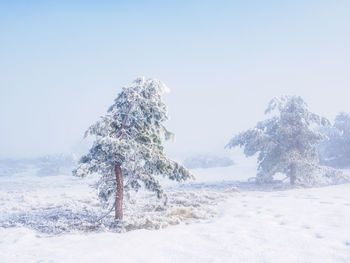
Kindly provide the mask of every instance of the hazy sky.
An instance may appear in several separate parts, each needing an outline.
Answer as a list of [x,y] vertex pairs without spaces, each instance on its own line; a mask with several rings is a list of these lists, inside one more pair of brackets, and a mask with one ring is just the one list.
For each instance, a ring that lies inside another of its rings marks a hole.
[[153,77],[162,80],[172,91],[165,96],[171,118],[167,125],[176,135],[176,142],[167,145],[168,152],[173,156],[201,152],[219,151],[235,133],[250,127],[263,117],[263,112],[271,97],[286,94],[301,95],[313,111],[331,119],[340,111],[350,112],[350,1],[327,0],[261,1],[158,1],[38,1],[14,1],[0,1],[0,158],[27,156],[77,151],[82,144],[81,139],[86,128],[108,109],[122,87],[129,84],[138,76]]

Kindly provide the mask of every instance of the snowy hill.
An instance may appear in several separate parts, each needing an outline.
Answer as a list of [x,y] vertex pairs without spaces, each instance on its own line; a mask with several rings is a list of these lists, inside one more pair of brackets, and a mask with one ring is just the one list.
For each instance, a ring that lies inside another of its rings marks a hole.
[[0,176],[11,176],[19,174],[33,174],[39,176],[45,176],[65,174],[70,174],[76,162],[75,157],[70,155],[59,154],[55,155],[48,155],[36,158],[7,159],[0,159]]

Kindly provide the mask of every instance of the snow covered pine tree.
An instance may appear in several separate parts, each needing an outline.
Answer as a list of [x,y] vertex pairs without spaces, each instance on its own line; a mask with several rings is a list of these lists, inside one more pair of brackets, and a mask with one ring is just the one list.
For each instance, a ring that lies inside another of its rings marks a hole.
[[268,183],[273,181],[273,176],[277,173],[285,174],[289,178],[292,185],[296,183],[300,184],[309,185],[335,183],[342,181],[342,172],[328,167],[320,166],[317,153],[317,146],[323,138],[322,134],[314,130],[312,126],[325,126],[329,125],[329,121],[309,111],[307,105],[301,97],[291,96],[286,96],[272,99],[267,108],[264,114],[273,113],[277,113],[271,118],[260,122],[253,128],[239,134],[231,139],[226,147],[230,148],[238,146],[244,147],[244,152],[247,157],[258,153],[258,172],[256,178],[257,183]]
[[342,112],[337,115],[334,122],[334,126],[324,128],[319,130],[327,136],[327,139],[322,142],[319,148],[319,151],[321,162],[325,164],[333,167],[342,168],[346,168],[350,167],[350,114]]
[[162,94],[168,90],[162,82],[152,79],[137,78],[130,87],[125,87],[115,100],[114,104],[109,108],[108,113],[88,129],[84,136],[94,135],[96,138],[88,154],[82,157],[77,168],[72,173],[77,176],[85,176],[92,173],[97,173],[101,175],[98,185],[99,198],[115,208],[115,219],[123,220],[123,193],[132,189],[136,191],[143,185],[148,189],[155,192],[159,198],[166,198],[161,186],[155,176],[160,175],[176,181],[182,181],[193,177],[186,168],[165,156],[161,139],[169,139],[174,135],[167,130],[163,124],[168,119],[166,106],[162,100]]

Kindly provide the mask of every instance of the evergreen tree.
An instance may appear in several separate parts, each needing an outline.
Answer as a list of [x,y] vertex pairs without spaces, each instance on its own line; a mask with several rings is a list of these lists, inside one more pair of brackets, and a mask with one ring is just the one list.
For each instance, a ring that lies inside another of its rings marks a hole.
[[346,113],[342,112],[336,116],[334,123],[331,127],[327,127],[321,130],[328,138],[322,142],[319,148],[319,152],[322,163],[335,167],[350,167],[350,115]]
[[167,198],[156,176],[167,177],[172,180],[182,181],[192,177],[189,171],[181,165],[165,156],[162,139],[169,139],[174,135],[165,128],[164,123],[168,118],[166,106],[162,100],[162,94],[168,90],[162,82],[152,79],[137,78],[130,87],[125,87],[115,100],[114,104],[109,108],[108,113],[88,129],[84,136],[94,135],[96,139],[88,153],[81,158],[79,165],[73,173],[78,176],[85,176],[92,173],[97,173],[101,175],[98,185],[99,197],[109,205],[115,204],[115,218],[120,220],[124,217],[122,209],[124,192],[132,189],[136,191],[143,185],[148,189],[155,192],[159,198]]
[[316,184],[322,181],[320,177],[327,178],[328,181],[341,176],[339,171],[332,169],[320,166],[317,151],[317,144],[324,138],[322,134],[314,130],[312,126],[325,126],[329,125],[329,121],[309,111],[307,105],[301,97],[291,96],[284,96],[284,97],[272,99],[267,108],[264,114],[275,113],[272,117],[264,121],[259,122],[255,127],[239,134],[231,139],[226,147],[230,148],[238,146],[244,147],[244,152],[246,156],[252,156],[258,153],[258,171],[256,179],[258,183],[262,183],[271,182],[275,173],[284,173],[290,180],[290,184]]

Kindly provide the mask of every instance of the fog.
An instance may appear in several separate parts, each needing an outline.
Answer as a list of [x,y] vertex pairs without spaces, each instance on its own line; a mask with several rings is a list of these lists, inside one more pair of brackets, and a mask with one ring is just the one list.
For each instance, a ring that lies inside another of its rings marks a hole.
[[295,1],[282,4],[275,1],[251,1],[245,4],[236,4],[229,1],[195,1],[189,4],[185,1],[166,5],[156,1],[145,3],[124,4],[105,1],[98,7],[88,3],[83,9],[63,1],[59,4],[51,5],[33,1],[32,5],[23,3],[15,6],[5,2],[0,10],[0,122],[0,158],[29,157],[58,153],[80,153],[86,149],[87,142],[82,139],[86,128],[104,114],[123,86],[127,86],[138,76],[161,79],[172,91],[164,96],[171,117],[167,127],[176,134],[176,141],[166,144],[167,152],[173,156],[182,156],[202,152],[222,152],[225,145],[233,135],[252,126],[264,117],[264,111],[271,97],[283,95],[301,95],[308,104],[311,110],[332,120],[341,111],[350,112],[349,96],[350,72],[350,21],[349,17],[350,5],[348,1]]

